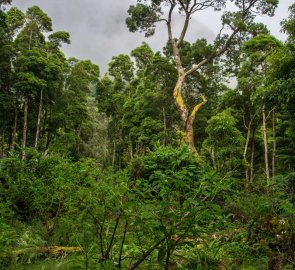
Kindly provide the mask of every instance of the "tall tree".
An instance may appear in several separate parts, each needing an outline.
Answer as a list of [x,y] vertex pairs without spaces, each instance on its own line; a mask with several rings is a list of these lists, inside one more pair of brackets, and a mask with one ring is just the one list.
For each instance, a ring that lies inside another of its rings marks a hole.
[[1,146],[0,151],[0,156],[4,155],[4,140],[6,128],[8,127],[9,119],[13,110],[13,99],[11,98],[10,85],[12,71],[11,68],[11,43],[9,31],[9,28],[6,21],[7,17],[6,13],[0,9],[0,116],[2,120],[0,126],[0,136],[1,140],[0,145]]
[[64,124],[64,128],[65,132],[74,136],[74,144],[72,148],[72,154],[77,157],[79,157],[81,150],[82,137],[84,125],[90,120],[89,110],[87,105],[88,99],[89,94],[90,96],[91,91],[95,89],[98,82],[99,74],[99,67],[91,62],[90,60],[82,60],[80,61],[74,58],[68,59],[69,65],[69,72],[65,82],[65,88],[66,108],[61,109],[65,112]]
[[[53,91],[58,91],[63,88],[63,84],[64,76],[63,76],[65,65],[65,58],[63,54],[60,49],[63,43],[70,44],[70,38],[69,33],[61,31],[53,33],[48,36],[49,41],[46,44],[45,50],[47,63],[45,68],[43,74],[42,74],[45,79],[47,83],[47,86],[45,90],[47,90],[46,94],[47,100],[53,94],[49,93]],[[35,138],[34,146],[37,150],[38,144],[40,134],[40,130],[43,107],[44,91],[42,87],[39,92],[39,99],[37,120]]]
[[[189,27],[190,20],[194,14],[202,10],[210,8],[217,10],[223,9],[228,1],[224,0],[208,0],[204,1],[192,0],[156,0],[158,1],[148,0],[142,1],[138,0],[136,5],[130,6],[128,11],[129,17],[125,20],[130,31],[134,32],[138,30],[144,32],[147,37],[154,34],[157,22],[165,22],[167,27],[168,37],[172,47],[173,54],[173,58],[178,74],[177,82],[174,88],[173,95],[175,103],[180,115],[184,130],[185,138],[189,145],[190,149],[198,155],[197,151],[195,147],[193,124],[196,116],[201,107],[207,103],[207,98],[200,93],[199,97],[202,101],[194,106],[191,112],[184,100],[183,95],[186,80],[195,72],[201,72],[203,68],[217,58],[222,56],[226,52],[232,49],[231,45],[238,43],[241,35],[254,26],[254,19],[257,14],[262,14],[273,15],[275,9],[278,3],[277,0],[268,1],[256,0],[238,0],[234,1],[237,12],[226,11],[222,18],[222,27],[213,44],[211,53],[207,55],[197,62],[192,63],[185,69],[180,51],[184,43],[183,42]],[[179,14],[184,16],[184,20],[181,32],[176,39],[173,33],[175,10],[177,10]]]
[[0,37],[1,35],[0,42],[0,89],[1,87],[0,97],[1,111],[3,114],[1,118],[2,119],[1,123],[2,151],[2,155],[4,152],[4,148],[8,149],[12,149],[14,145],[16,134],[16,128],[19,110],[18,106],[19,106],[17,98],[15,91],[12,86],[14,81],[12,80],[14,71],[12,63],[14,58],[16,57],[16,51],[14,48],[13,40],[16,34],[22,26],[24,22],[24,14],[19,10],[15,8],[11,8],[6,12],[0,9]]
[[294,122],[294,106],[295,102],[294,95],[294,77],[295,67],[294,63],[295,55],[295,26],[295,6],[294,4],[289,8],[290,12],[290,16],[282,22],[283,30],[287,35],[287,39],[284,45],[277,50],[268,58],[268,63],[269,65],[267,74],[265,95],[267,102],[275,105],[277,110],[273,110],[273,115],[274,120],[278,119],[277,124],[273,120],[273,137],[278,139],[273,139],[272,167],[273,175],[276,173],[276,167],[280,167],[277,172],[283,172],[294,170],[294,140],[295,123]]
[[[18,52],[18,56],[16,60],[16,66],[17,70],[15,88],[21,91],[24,100],[23,111],[23,126],[21,147],[22,151],[22,159],[25,159],[25,149],[27,145],[28,116],[30,95],[37,90],[41,91],[46,86],[46,82],[40,76],[46,64],[45,61],[43,49],[45,45],[45,37],[44,33],[52,31],[52,21],[39,7],[33,6],[27,10],[23,27],[15,39],[15,45]],[[29,62],[25,60],[30,59]]]
[[[248,76],[252,73],[254,80],[252,79],[256,88],[252,94],[255,100],[260,102],[262,121],[263,142],[264,146],[265,173],[267,181],[269,182],[270,178],[269,149],[268,143],[267,122],[269,116],[272,112],[274,115],[275,107],[275,102],[273,99],[272,102],[267,98],[268,94],[265,87],[266,83],[266,74],[268,66],[268,59],[273,52],[283,45],[277,40],[277,39],[269,35],[263,34],[255,37],[244,43],[244,49],[247,54],[248,60]],[[273,136],[273,153],[275,156],[275,136]],[[275,123],[276,119],[273,116],[273,134],[275,134]],[[273,157],[273,175],[274,173],[274,155]]]

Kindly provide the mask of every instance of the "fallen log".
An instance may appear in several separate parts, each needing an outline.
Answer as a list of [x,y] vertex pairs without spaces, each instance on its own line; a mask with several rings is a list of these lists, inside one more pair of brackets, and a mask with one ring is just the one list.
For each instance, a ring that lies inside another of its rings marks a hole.
[[72,247],[54,246],[50,246],[48,247],[40,247],[26,248],[13,251],[12,253],[16,256],[28,253],[37,253],[42,255],[51,256],[49,255],[56,256],[61,256],[66,254],[83,252],[83,248],[81,247]]

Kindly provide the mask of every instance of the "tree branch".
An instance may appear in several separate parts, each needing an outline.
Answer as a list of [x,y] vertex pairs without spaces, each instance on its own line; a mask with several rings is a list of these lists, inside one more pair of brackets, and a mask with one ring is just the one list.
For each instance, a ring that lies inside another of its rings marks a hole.
[[168,33],[168,37],[171,43],[172,41],[173,43],[172,25],[171,27],[172,19],[172,14],[175,7],[175,4],[171,2],[170,1],[171,5],[170,10],[169,10],[167,23]]
[[177,41],[176,46],[179,48],[181,45],[183,41],[187,31],[188,27],[191,14],[190,12],[186,11],[186,16],[183,28],[180,35],[178,40]]
[[235,36],[239,31],[239,29],[235,29],[229,37],[222,48],[214,54],[210,56],[209,57],[204,59],[200,62],[197,64],[193,64],[189,70],[185,72],[185,76],[192,74],[194,72],[199,69],[206,64],[215,58],[220,56],[227,50],[231,43],[231,42]]
[[110,242],[106,251],[104,254],[103,259],[102,257],[101,262],[103,262],[109,259],[110,254],[112,246],[113,246],[113,242],[115,238],[116,233],[122,213],[120,209],[119,213],[118,213],[116,218],[115,225],[111,238]]
[[159,240],[146,251],[135,263],[128,268],[128,270],[133,270],[137,268],[138,268],[139,265],[154,251],[161,243],[165,241],[166,237],[166,236],[164,237]]
[[196,105],[190,115],[191,120],[194,121],[195,118],[197,113],[201,107],[205,105],[208,101],[205,96],[202,95],[201,98],[202,98],[202,102]]

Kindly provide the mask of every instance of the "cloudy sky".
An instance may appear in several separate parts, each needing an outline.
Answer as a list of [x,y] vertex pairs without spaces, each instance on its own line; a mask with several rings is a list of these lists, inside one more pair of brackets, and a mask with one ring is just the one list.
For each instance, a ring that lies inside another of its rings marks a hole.
[[[102,71],[105,71],[107,63],[111,60],[112,56],[122,53],[128,53],[133,49],[140,45],[144,41],[148,42],[154,50],[161,50],[167,39],[167,35],[164,26],[159,28],[155,36],[146,40],[141,33],[130,33],[125,25],[125,19],[127,15],[127,11],[130,4],[134,4],[137,0],[36,0],[14,0],[13,5],[18,7],[24,11],[30,6],[37,5],[43,10],[52,18],[55,32],[61,30],[69,32],[71,36],[71,45],[67,45],[63,49],[67,56],[73,56],[80,59],[90,59],[101,67]],[[192,19],[190,30],[186,39],[192,41],[200,37],[204,37],[211,41],[218,32],[220,24],[220,16],[215,12],[207,10]],[[271,18],[265,17],[257,20],[267,24],[272,34],[281,39],[284,39],[284,35],[280,31],[280,23],[282,19],[288,17],[288,8],[295,0],[280,0],[280,4],[275,16]]]

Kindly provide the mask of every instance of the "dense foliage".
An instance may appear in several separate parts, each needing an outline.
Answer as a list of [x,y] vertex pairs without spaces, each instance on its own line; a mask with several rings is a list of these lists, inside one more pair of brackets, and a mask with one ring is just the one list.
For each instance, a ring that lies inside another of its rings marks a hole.
[[[230,269],[294,269],[295,261],[295,66],[295,5],[290,7],[290,16],[281,23],[288,40],[283,42],[270,35],[265,25],[254,23],[257,14],[272,15],[279,1],[233,1],[237,9],[234,13],[225,10],[225,1],[181,1],[140,1],[129,8],[126,22],[130,31],[143,31],[147,37],[153,34],[159,22],[166,22],[168,29],[168,41],[162,52],[154,52],[146,42],[127,55],[121,54],[111,58],[106,74],[101,76],[99,67],[89,60],[67,59],[62,50],[62,45],[70,43],[70,35],[63,31],[53,32],[51,18],[37,6],[31,7],[24,13],[15,7],[8,8],[9,1],[0,1],[0,265],[0,269]],[[196,12],[209,7],[226,12],[222,18],[223,29],[212,44],[202,38],[192,43],[184,40],[191,16]],[[171,36],[173,8],[185,17],[184,29],[179,38]],[[237,86],[230,88],[226,82],[231,75],[237,79]]]

